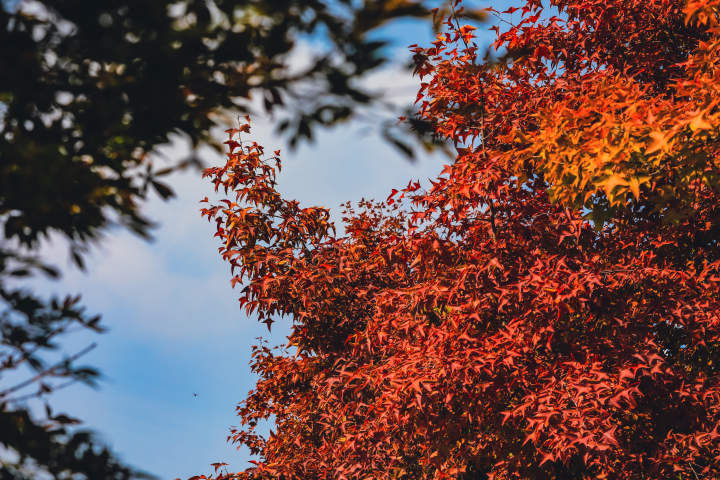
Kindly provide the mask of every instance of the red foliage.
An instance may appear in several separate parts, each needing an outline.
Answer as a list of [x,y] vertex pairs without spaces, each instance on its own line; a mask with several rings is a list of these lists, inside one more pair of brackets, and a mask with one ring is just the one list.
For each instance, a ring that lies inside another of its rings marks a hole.
[[[600,76],[638,84],[640,101],[673,102],[673,92],[703,48],[717,39],[718,1],[643,0],[556,0],[562,17],[544,18],[539,0],[529,0],[519,9],[523,20],[498,35],[497,46],[507,47],[513,62],[478,63],[471,30],[449,21],[449,31],[429,49],[417,48],[418,74],[429,78],[420,96],[422,115],[436,125],[438,134],[457,143],[459,155],[426,190],[413,182],[384,202],[345,206],[345,234],[336,236],[325,208],[304,208],[276,191],[277,154],[267,160],[261,147],[235,138],[250,127],[229,131],[227,165],[205,171],[217,188],[233,195],[202,213],[216,222],[221,254],[233,266],[233,282],[242,285],[241,306],[267,324],[286,315],[294,324],[286,348],[255,347],[253,368],[261,380],[238,409],[242,424],[231,439],[260,456],[252,469],[222,478],[345,479],[405,478],[584,479],[676,479],[720,477],[720,244],[720,203],[712,182],[697,183],[689,196],[678,196],[675,217],[650,185],[619,207],[601,179],[576,206],[572,196],[547,192],[572,190],[540,160],[511,162],[512,154],[525,155],[516,138],[554,132],[537,112],[570,102],[579,90],[587,97]],[[711,161],[700,170],[717,175],[717,136],[687,139]],[[604,121],[600,111],[595,122],[575,126],[589,132]],[[603,212],[605,223],[587,221],[586,212]],[[269,436],[257,432],[267,419],[274,425]],[[706,112],[710,118],[717,114],[717,104]]]

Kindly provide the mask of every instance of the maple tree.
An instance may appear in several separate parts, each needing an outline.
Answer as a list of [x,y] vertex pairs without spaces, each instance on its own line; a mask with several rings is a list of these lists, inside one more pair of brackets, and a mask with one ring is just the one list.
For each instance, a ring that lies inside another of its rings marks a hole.
[[[504,52],[499,59],[480,58],[471,28],[449,18],[446,31],[430,48],[414,47],[422,87],[418,97],[422,117],[434,123],[438,135],[455,143],[458,155],[427,188],[413,181],[384,201],[344,205],[343,232],[336,233],[326,208],[305,208],[277,192],[278,152],[267,156],[261,146],[244,138],[250,124],[229,130],[227,164],[204,172],[229,198],[201,212],[216,224],[222,257],[230,264],[244,310],[268,324],[289,316],[293,329],[284,347],[255,346],[252,367],[260,380],[237,409],[243,426],[233,430],[230,439],[260,457],[241,473],[215,473],[218,478],[258,479],[477,478],[500,479],[696,479],[720,477],[720,263],[718,190],[720,0],[632,0],[528,0],[516,8],[492,13],[500,19],[495,46]],[[552,5],[560,14],[544,14]]]

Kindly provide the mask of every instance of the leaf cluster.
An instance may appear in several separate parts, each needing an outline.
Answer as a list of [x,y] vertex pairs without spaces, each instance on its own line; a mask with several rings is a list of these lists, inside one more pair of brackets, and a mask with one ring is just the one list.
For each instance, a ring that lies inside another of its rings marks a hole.
[[[202,211],[216,225],[220,253],[234,269],[233,283],[242,287],[240,303],[269,325],[283,315],[292,319],[292,332],[284,348],[255,347],[252,368],[260,379],[237,410],[242,425],[232,430],[231,440],[258,455],[251,468],[235,474],[220,472],[214,477],[226,479],[658,479],[716,478],[720,476],[720,273],[717,92],[720,7],[718,0],[595,1],[559,0],[549,2],[562,16],[544,15],[545,2],[526,0],[520,7],[493,13],[503,20],[496,44],[507,52],[498,62],[479,58],[471,27],[461,25],[452,11],[444,32],[430,48],[415,47],[421,84],[420,111],[439,136],[456,144],[457,158],[424,188],[413,180],[384,201],[345,205],[343,235],[335,234],[324,208],[305,208],[277,193],[275,177],[279,152],[266,161],[262,147],[233,138],[251,127],[229,131],[227,164],[205,172],[230,198]],[[274,422],[268,435],[258,426]],[[520,21],[502,16],[520,11]]]

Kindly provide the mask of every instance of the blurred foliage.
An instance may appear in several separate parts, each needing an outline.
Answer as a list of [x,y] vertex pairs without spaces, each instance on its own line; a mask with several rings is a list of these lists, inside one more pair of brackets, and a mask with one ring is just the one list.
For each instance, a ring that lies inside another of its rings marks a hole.
[[149,479],[154,477],[122,465],[115,459],[107,448],[98,446],[91,433],[84,431],[69,432],[61,424],[69,419],[61,418],[62,422],[52,422],[39,426],[26,410],[0,410],[0,429],[4,446],[11,448],[16,452],[23,452],[15,459],[10,461],[4,460],[0,463],[0,480],[28,480],[40,478],[51,478],[59,480],[82,478],[116,480]]
[[25,410],[2,410],[0,414],[0,429],[4,446],[23,453],[12,461],[0,461],[0,480],[28,480],[40,478],[40,471],[44,472],[44,478],[65,479],[85,478],[92,479],[125,480],[154,478],[146,474],[135,471],[117,462],[106,448],[98,447],[91,433],[84,431],[69,432],[61,425],[69,419],[62,418],[48,425],[38,425]]

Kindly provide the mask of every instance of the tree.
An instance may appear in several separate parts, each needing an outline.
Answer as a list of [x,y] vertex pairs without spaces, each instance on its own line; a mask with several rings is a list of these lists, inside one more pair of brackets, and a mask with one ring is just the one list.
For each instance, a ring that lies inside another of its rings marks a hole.
[[[249,125],[229,130],[227,164],[204,172],[229,198],[201,212],[216,224],[221,256],[232,266],[232,282],[241,286],[240,305],[269,325],[288,316],[293,331],[283,347],[256,346],[252,366],[260,380],[238,408],[242,426],[232,431],[231,440],[259,456],[253,467],[237,474],[219,473],[218,478],[254,479],[447,478],[474,479],[678,479],[720,477],[720,317],[720,264],[717,174],[719,116],[716,98],[720,17],[719,0],[637,2],[561,0],[550,2],[560,13],[549,18],[541,1],[529,0],[520,7],[521,20],[512,23],[513,9],[493,13],[501,19],[496,46],[506,48],[499,60],[479,59],[471,30],[450,16],[446,31],[431,48],[416,48],[417,71],[423,78],[420,113],[457,146],[457,157],[426,189],[415,181],[383,201],[344,206],[344,234],[336,234],[327,210],[284,199],[275,188],[279,152],[267,156],[262,147],[246,139]],[[627,180],[607,182],[602,167]],[[623,147],[607,158],[601,154],[617,144]],[[633,176],[648,171],[652,181]],[[568,110],[574,106],[580,110],[575,120]]]
[[[357,86],[357,81],[387,61],[385,42],[370,37],[380,24],[397,18],[422,17],[428,12],[422,1],[225,1],[27,1],[5,0],[0,3],[0,204],[0,221],[5,239],[0,244],[0,393],[0,444],[20,455],[19,464],[1,475],[15,477],[30,464],[61,479],[76,473],[100,479],[134,474],[93,444],[87,433],[63,431],[61,414],[49,413],[46,421],[29,414],[26,399],[47,398],[52,391],[76,380],[89,382],[96,378],[95,370],[74,366],[75,353],[51,361],[53,351],[62,350],[62,337],[78,327],[102,331],[98,318],[84,312],[75,296],[47,300],[17,286],[16,279],[38,274],[59,275],[59,271],[36,254],[41,244],[51,235],[68,241],[74,261],[81,266],[86,248],[118,224],[148,238],[151,225],[139,206],[151,190],[166,200],[174,191],[160,180],[170,172],[196,162],[190,157],[160,169],[149,158],[155,147],[168,141],[171,133],[185,134],[194,146],[212,142],[211,128],[228,117],[232,110],[249,111],[252,97],[261,99],[268,113],[285,112],[282,125],[293,141],[310,137],[316,125],[329,125],[351,118],[360,106],[379,103],[379,97]],[[301,39],[311,37],[322,39],[325,50],[313,51],[309,63],[297,71],[289,68],[290,54]],[[406,149],[394,133],[388,138]],[[97,465],[103,458],[106,462],[104,474]],[[15,385],[9,380],[27,375]],[[26,469],[24,474],[32,476],[38,472]]]

